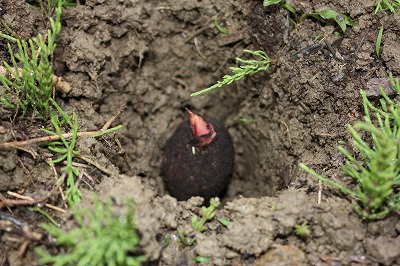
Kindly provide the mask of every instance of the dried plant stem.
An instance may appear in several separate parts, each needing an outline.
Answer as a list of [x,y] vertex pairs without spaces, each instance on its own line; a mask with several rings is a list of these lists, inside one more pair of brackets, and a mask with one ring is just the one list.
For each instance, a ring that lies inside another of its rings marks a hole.
[[[19,147],[36,143],[48,142],[57,140],[61,139],[59,135],[53,135],[51,136],[47,136],[35,138],[23,141],[16,141],[12,142],[0,143],[0,150],[7,150]],[[112,117],[101,129],[96,131],[78,132],[77,135],[79,137],[83,136],[87,136],[96,137],[107,133],[111,130],[113,131],[121,127],[122,126],[118,126],[109,130],[108,128],[109,128],[111,124],[115,119],[115,117]],[[66,133],[61,135],[65,138],[69,138],[73,136],[73,133]]]
[[113,172],[104,167],[95,161],[90,159],[89,157],[81,155],[77,155],[78,158],[81,159],[94,166],[101,171],[106,174],[110,176],[116,175],[117,174]]
[[34,205],[38,203],[42,202],[46,200],[62,185],[67,173],[65,171],[61,177],[62,181],[56,186],[46,195],[40,198],[34,200],[30,198],[30,199],[15,200],[11,200],[6,198],[0,193],[0,209],[6,206],[9,207],[20,205]]
[[[35,200],[31,197],[19,194],[15,192],[9,191],[7,191],[7,194],[16,198],[19,199],[33,201]],[[47,203],[43,205],[45,206],[56,211],[63,213],[65,213],[65,210],[56,206]]]

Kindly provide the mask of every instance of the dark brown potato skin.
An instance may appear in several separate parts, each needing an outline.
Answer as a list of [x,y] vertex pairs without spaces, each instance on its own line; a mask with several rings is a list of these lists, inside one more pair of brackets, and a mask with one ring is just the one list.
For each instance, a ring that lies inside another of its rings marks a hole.
[[192,133],[188,121],[181,124],[167,141],[163,149],[163,161],[161,173],[166,184],[167,189],[171,195],[179,200],[186,200],[193,196],[201,196],[207,201],[212,197],[219,196],[225,189],[232,174],[234,162],[234,150],[232,140],[229,133],[221,122],[215,119],[205,117],[206,120],[213,125],[214,129],[217,134],[211,144],[204,147],[196,147],[194,156],[192,151],[196,138]]

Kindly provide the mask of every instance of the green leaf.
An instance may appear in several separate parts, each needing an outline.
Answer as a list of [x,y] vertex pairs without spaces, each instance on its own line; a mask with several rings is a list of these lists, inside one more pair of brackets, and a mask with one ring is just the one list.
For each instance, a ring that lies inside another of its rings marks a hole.
[[217,220],[224,226],[227,227],[231,224],[231,221],[221,218]]
[[221,25],[218,21],[218,17],[216,15],[214,18],[214,23],[219,32],[223,33],[224,34],[229,34],[229,31]]
[[195,256],[194,259],[197,263],[211,263],[211,259],[208,257],[199,256]]
[[305,18],[310,17],[314,17],[314,18],[324,22],[324,21],[329,20],[334,20],[339,26],[343,32],[345,32],[347,28],[347,26],[354,26],[355,24],[354,22],[349,19],[346,15],[342,14],[339,13],[333,10],[323,10],[323,11],[307,14],[302,15],[299,20],[299,22],[303,22]]
[[271,61],[266,53],[262,51],[258,51],[244,50],[244,52],[260,57],[261,57],[261,60],[245,60],[238,58],[236,58],[237,61],[246,64],[238,67],[229,67],[234,74],[234,75],[223,75],[223,81],[219,81],[215,84],[205,89],[190,94],[191,97],[200,95],[220,87],[231,84],[232,82],[237,81],[248,75],[252,75],[260,71],[268,69]]
[[383,35],[383,31],[384,29],[382,25],[378,33],[375,47],[377,58],[380,59],[380,49]]
[[263,6],[268,6],[276,4],[279,4],[283,1],[281,0],[264,0],[263,2]]

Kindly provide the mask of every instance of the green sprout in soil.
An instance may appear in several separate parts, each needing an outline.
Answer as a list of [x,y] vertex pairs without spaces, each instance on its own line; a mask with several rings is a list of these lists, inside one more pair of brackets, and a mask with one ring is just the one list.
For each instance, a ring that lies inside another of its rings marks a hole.
[[194,261],[198,263],[203,263],[210,264],[212,262],[210,258],[208,257],[200,256],[196,256],[192,259],[196,260]]
[[200,213],[202,218],[199,220],[198,216],[193,216],[192,219],[192,226],[193,230],[198,232],[202,232],[205,230],[205,226],[206,222],[213,219],[214,218],[216,209],[219,207],[220,203],[219,198],[211,198],[209,207],[202,206],[201,213]]
[[259,51],[244,50],[244,52],[257,56],[261,58],[260,60],[245,60],[240,58],[236,58],[236,61],[245,64],[238,67],[229,67],[234,74],[235,75],[226,75],[223,77],[223,81],[219,81],[215,84],[210,87],[194,93],[190,94],[190,96],[197,96],[223,86],[228,85],[235,81],[237,81],[245,77],[245,76],[252,75],[261,71],[266,70],[269,68],[271,61],[267,54],[263,51]]
[[309,227],[306,221],[301,224],[295,225],[294,231],[296,235],[303,238],[309,236],[311,232]]
[[[205,226],[206,222],[211,220],[214,218],[216,210],[219,206],[220,205],[220,201],[218,197],[215,197],[210,199],[210,203],[209,207],[202,206],[201,213],[200,211],[201,218],[200,220],[198,216],[193,216],[191,221],[192,223],[192,227],[194,232],[202,232],[206,229]],[[189,246],[193,245],[196,240],[195,238],[188,236],[186,236],[183,230],[179,228],[178,232],[178,236],[182,243]],[[224,220],[227,222],[229,221]]]
[[339,26],[341,28],[342,32],[346,32],[347,26],[354,26],[355,24],[354,22],[349,19],[346,15],[342,14],[339,13],[333,10],[324,10],[322,11],[313,13],[305,14],[300,17],[299,22],[300,23],[309,17],[312,17],[324,23],[331,20],[335,21]]
[[395,13],[400,6],[400,0],[377,0],[377,5],[375,10],[375,14],[380,11],[383,10],[390,10],[390,12]]
[[378,60],[380,57],[380,49],[383,35],[383,31],[384,29],[382,25],[378,33],[375,47],[376,53]]
[[184,245],[189,246],[193,245],[195,243],[196,239],[192,237],[188,236],[187,237],[185,233],[182,228],[178,229],[177,233],[180,240]]
[[285,9],[292,13],[292,14],[296,16],[297,14],[294,8],[290,5],[285,2],[287,1],[281,0],[264,0],[263,2],[263,6],[267,7],[271,5],[279,4],[280,5]]
[[229,31],[219,23],[217,14],[214,18],[214,23],[219,32],[223,33],[224,34],[229,34]]
[[52,235],[56,239],[58,244],[67,248],[66,254],[55,255],[51,255],[37,247],[36,252],[41,256],[39,264],[50,264],[55,266],[72,265],[82,266],[91,265],[111,265],[120,266],[129,265],[136,266],[145,261],[145,256],[137,254],[137,250],[140,240],[135,223],[134,216],[134,208],[132,204],[125,204],[128,210],[126,214],[118,215],[113,214],[111,207],[111,201],[109,198],[104,205],[95,196],[94,201],[94,210],[80,209],[73,205],[71,207],[73,211],[75,220],[78,226],[67,232],[64,231],[53,224],[42,224],[42,227]]
[[[338,189],[352,198],[354,210],[364,219],[378,219],[384,217],[393,211],[400,210],[400,108],[399,103],[395,102],[388,97],[382,88],[380,88],[382,96],[380,108],[375,107],[368,99],[365,91],[361,90],[365,115],[363,122],[358,122],[353,126],[348,126],[354,145],[359,151],[359,156],[352,155],[342,147],[337,148],[346,156],[347,160],[342,166],[345,175],[352,177],[357,183],[356,188],[352,190],[338,183],[318,174],[303,164],[299,166],[313,176],[330,185]],[[395,81],[390,73],[390,79],[392,86],[397,93],[400,94],[400,86],[398,78]],[[372,144],[363,140],[357,130],[365,132],[370,137]]]
[[[211,220],[214,218],[216,210],[220,205],[220,201],[218,197],[210,198],[210,203],[209,207],[202,206],[200,214],[202,216],[200,220],[198,216],[193,216],[191,221],[194,232],[201,232],[205,231],[206,227],[205,226],[206,222]],[[178,229],[178,236],[181,241],[184,245],[191,246],[196,242],[196,238],[190,236],[186,236],[182,229]],[[192,258],[198,263],[211,263],[211,259],[208,257],[196,256]],[[219,219],[219,222],[225,226],[228,226],[230,222],[224,219]]]
[[[306,18],[311,17],[325,23],[332,20],[336,22],[344,33],[346,30],[347,26],[353,26],[356,24],[350,20],[346,15],[339,13],[333,10],[322,10],[322,11],[311,13],[301,15],[299,19],[292,19],[293,24],[297,24],[303,22]],[[296,10],[292,6],[288,4],[283,0],[264,0],[262,5],[267,7],[271,5],[279,4],[280,5],[291,13],[297,18]]]
[[[77,117],[75,113],[73,113],[72,117],[68,116],[63,110],[56,105],[59,111],[62,115],[63,119],[60,121],[57,114],[53,113],[51,117],[51,121],[55,131],[44,129],[40,129],[44,132],[50,135],[56,136],[60,136],[60,141],[54,141],[43,144],[47,145],[48,149],[53,152],[60,155],[60,157],[49,161],[50,164],[55,164],[59,163],[66,162],[66,166],[60,170],[67,173],[67,188],[66,197],[68,201],[74,204],[80,202],[81,196],[81,192],[75,185],[74,177],[79,175],[79,171],[73,164],[73,158],[80,153],[75,148],[77,139],[78,127],[78,122]],[[67,124],[70,128],[72,132],[71,140],[67,140],[64,136],[61,130],[60,125]],[[62,182],[61,178],[56,182]]]
[[[0,104],[16,110],[20,110],[25,114],[31,108],[36,116],[44,119],[50,116],[52,110],[52,106],[51,102],[53,89],[53,69],[51,63],[51,58],[56,47],[55,41],[61,29],[61,17],[63,1],[59,0],[56,10],[56,19],[50,18],[51,29],[48,29],[46,36],[38,33],[38,36],[25,41],[0,32],[0,37],[17,44],[19,53],[15,54],[12,49],[10,43],[8,43],[8,48],[11,58],[12,66],[4,61],[4,66],[10,74],[11,79],[4,75],[0,75],[0,79],[4,87],[1,92]],[[15,98],[9,95],[15,95]]]
[[[59,0],[45,0],[47,1],[42,0],[38,0],[36,1],[27,1],[34,6],[37,5],[40,7],[41,11],[44,16],[50,16],[58,5]],[[70,0],[65,0],[63,1],[62,2],[62,7],[72,6],[76,6],[76,1]]]
[[[67,186],[66,197],[68,202],[74,204],[79,203],[82,195],[80,190],[75,186],[75,177],[80,176],[79,170],[73,165],[73,159],[81,153],[75,149],[78,135],[83,133],[78,132],[78,120],[76,114],[74,113],[70,116],[57,105],[55,106],[61,116],[61,120],[56,112],[52,112],[51,121],[54,128],[54,131],[46,129],[40,129],[45,133],[51,136],[56,136],[59,140],[43,143],[42,146],[47,146],[48,149],[54,153],[60,155],[60,157],[49,161],[50,164],[56,164],[63,163],[67,166],[61,167],[61,172],[66,173],[67,181]],[[103,135],[112,133],[121,128],[121,125],[111,128],[103,129],[93,132],[82,132],[91,137],[98,137]],[[64,128],[70,127],[69,128],[71,132],[68,139],[61,129],[64,124]],[[57,183],[62,182],[64,178],[61,176]]]

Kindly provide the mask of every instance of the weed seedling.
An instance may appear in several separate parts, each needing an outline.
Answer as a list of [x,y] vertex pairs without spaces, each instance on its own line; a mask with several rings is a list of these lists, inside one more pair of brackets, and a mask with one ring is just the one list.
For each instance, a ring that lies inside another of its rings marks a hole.
[[196,240],[195,239],[195,238],[188,236],[186,236],[184,231],[182,229],[178,229],[178,236],[181,242],[185,245],[190,246],[194,244]]
[[[53,71],[51,63],[51,58],[56,47],[55,41],[61,29],[62,0],[58,0],[58,5],[56,9],[56,19],[50,18],[51,29],[48,30],[46,36],[40,34],[36,37],[25,41],[0,32],[0,37],[16,43],[18,48],[18,54],[14,54],[9,42],[8,49],[11,57],[12,67],[5,61],[4,65],[12,78],[9,78],[4,75],[0,75],[0,79],[4,87],[2,89],[0,103],[10,108],[21,110],[25,114],[30,108],[38,118],[46,119],[50,116],[52,108],[51,102],[53,89]],[[16,95],[15,100],[9,95]],[[22,64],[22,68],[18,67]]]
[[[340,190],[352,198],[354,210],[364,219],[378,219],[384,217],[393,211],[400,210],[400,108],[399,103],[395,102],[388,97],[382,88],[380,88],[382,96],[380,108],[375,107],[368,99],[365,91],[361,90],[365,115],[363,122],[358,122],[353,126],[348,126],[354,145],[359,151],[359,156],[352,155],[342,147],[337,148],[346,156],[347,160],[342,166],[344,173],[357,181],[357,186],[352,190],[338,183],[318,174],[303,164],[299,166],[313,176]],[[400,86],[398,78],[395,81],[390,73],[390,80],[393,87],[399,95],[400,93]],[[372,144],[363,140],[357,131],[363,131],[369,135],[372,141]]]
[[214,219],[216,209],[220,206],[220,202],[218,198],[211,198],[210,201],[210,206],[208,207],[203,206],[200,213],[202,217],[200,220],[197,216],[193,216],[192,219],[192,226],[193,230],[199,232],[203,232],[205,229],[205,223],[210,220]]
[[67,232],[64,231],[53,224],[42,224],[43,228],[56,238],[58,244],[67,248],[67,253],[62,255],[51,255],[39,248],[35,249],[41,258],[39,264],[50,264],[55,266],[72,265],[84,266],[89,265],[117,265],[122,266],[126,265],[139,266],[146,258],[141,255],[134,255],[137,251],[140,240],[136,227],[134,217],[134,207],[127,202],[126,206],[128,210],[126,214],[114,215],[111,209],[111,201],[109,198],[104,205],[95,196],[94,201],[94,210],[80,209],[71,204],[75,220],[78,226]]
[[224,34],[229,34],[229,31],[219,23],[217,14],[214,18],[214,23],[219,32],[223,33]]
[[295,225],[295,227],[294,231],[297,236],[304,238],[310,235],[311,232],[309,227],[306,221],[301,224]]
[[346,32],[347,26],[354,26],[355,24],[354,22],[349,19],[346,15],[342,14],[339,13],[333,10],[323,10],[323,11],[307,14],[302,15],[299,20],[299,23],[303,22],[306,18],[311,17],[312,17],[321,21],[322,22],[326,22],[330,20],[332,20],[336,22],[339,26],[341,28],[342,32]]
[[215,84],[210,87],[194,93],[190,94],[190,96],[196,96],[210,91],[223,86],[228,85],[235,81],[239,80],[245,77],[245,76],[252,75],[259,72],[263,70],[267,70],[269,68],[271,61],[267,54],[262,51],[258,51],[244,50],[244,52],[257,56],[261,58],[260,60],[245,60],[240,58],[236,58],[236,62],[237,61],[244,64],[244,65],[237,67],[229,67],[234,74],[235,75],[226,75],[223,77],[223,81],[219,81]]
[[[50,135],[55,135],[60,137],[60,141],[52,141],[41,145],[46,145],[50,151],[60,155],[60,157],[49,161],[50,164],[55,164],[60,163],[65,161],[67,165],[60,170],[67,173],[67,190],[66,195],[68,202],[76,203],[80,202],[81,196],[81,192],[75,185],[75,176],[79,176],[79,172],[77,168],[73,165],[73,158],[80,153],[75,149],[76,141],[77,141],[78,125],[77,115],[73,113],[72,117],[68,116],[57,104],[55,106],[61,114],[63,118],[61,121],[56,113],[53,113],[51,117],[51,121],[55,131],[44,129],[40,129],[44,132]],[[60,127],[63,124],[67,124],[70,128],[72,132],[72,136],[70,141],[64,137]],[[56,181],[61,183],[61,180]]]
[[[353,26],[356,24],[350,20],[346,15],[342,14],[339,13],[333,10],[323,10],[323,11],[305,14],[301,15],[299,19],[293,19],[292,21],[295,25],[304,21],[306,18],[311,17],[317,19],[322,22],[326,22],[332,20],[336,22],[339,26],[343,32],[345,32],[348,25],[349,26]],[[291,13],[297,18],[297,14],[295,9],[290,5],[285,2],[287,1],[281,0],[264,0],[263,3],[264,6],[268,6],[278,4],[280,5]]]
[[[200,220],[197,216],[193,216],[191,221],[193,230],[195,232],[202,232],[206,229],[205,226],[206,222],[213,219],[214,218],[216,209],[219,207],[220,203],[219,198],[215,197],[217,198],[211,198],[209,207],[202,206],[201,213],[200,211],[201,216]],[[196,240],[196,239],[190,236],[186,236],[183,230],[179,229],[177,233],[179,238],[183,244],[190,246],[194,244]],[[224,220],[220,223],[229,222],[225,220]]]
[[383,35],[383,31],[384,29],[382,25],[378,33],[377,37],[375,51],[376,49],[376,53],[378,60],[380,57],[380,49]]
[[377,5],[375,9],[375,14],[380,11],[383,10],[390,10],[390,12],[395,13],[400,6],[400,0],[377,0]]
[[290,12],[294,15],[296,16],[297,14],[294,8],[290,5],[285,2],[287,1],[281,0],[264,0],[263,2],[263,6],[267,7],[271,5],[278,4],[282,6],[282,7]]
[[[26,1],[30,6],[35,7],[40,7],[41,11],[44,16],[50,16],[53,12],[56,7],[57,7],[58,3],[59,0],[29,0],[27,1]],[[76,6],[76,1],[72,0],[63,0],[62,2],[62,6],[64,7],[69,6]]]

